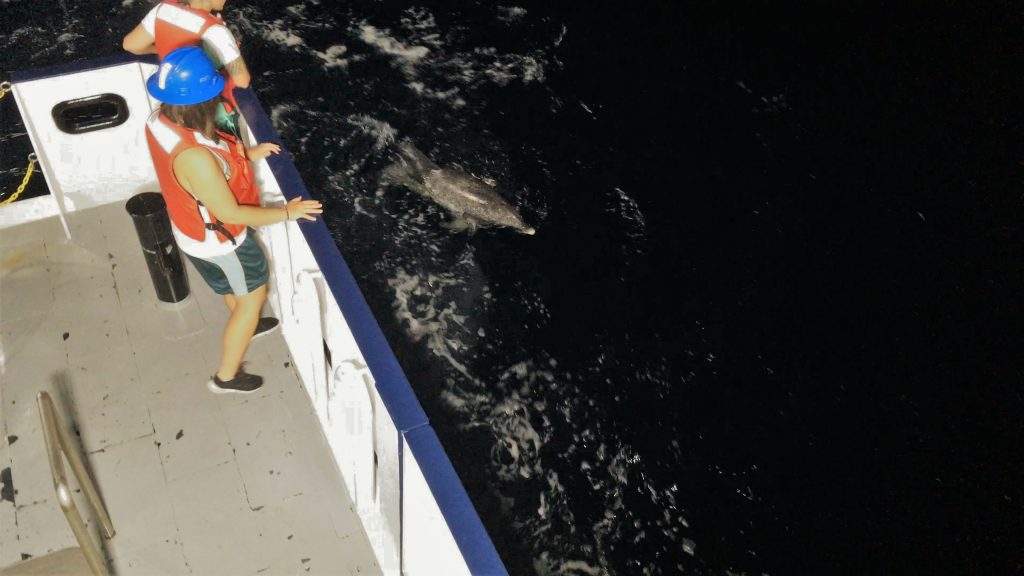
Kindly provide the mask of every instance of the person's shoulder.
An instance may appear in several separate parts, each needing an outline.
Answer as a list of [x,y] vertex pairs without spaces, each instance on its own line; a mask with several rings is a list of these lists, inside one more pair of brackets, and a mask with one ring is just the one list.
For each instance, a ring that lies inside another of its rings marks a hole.
[[158,12],[163,4],[163,2],[158,2],[148,11],[141,21],[146,30],[152,34]]
[[224,35],[234,40],[234,35],[228,26],[221,19],[217,19],[204,31],[203,35],[206,36],[211,34]]
[[174,162],[176,171],[183,170],[189,174],[200,174],[217,170],[217,164],[210,151],[201,145],[189,145],[183,142],[181,145],[182,149],[177,153]]
[[225,65],[233,61],[241,56],[239,49],[239,43],[229,28],[221,22],[210,26],[202,33],[202,41],[213,49],[220,61],[219,65]]
[[213,161],[211,152],[204,146],[198,143],[189,143],[183,142],[184,145],[178,155],[178,158],[187,163],[192,163],[194,162],[202,164]]

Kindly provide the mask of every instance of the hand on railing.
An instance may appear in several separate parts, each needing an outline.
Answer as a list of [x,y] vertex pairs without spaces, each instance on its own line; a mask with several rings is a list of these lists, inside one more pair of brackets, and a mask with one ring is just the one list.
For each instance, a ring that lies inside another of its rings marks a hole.
[[315,215],[323,213],[322,204],[316,200],[307,200],[300,198],[295,198],[286,204],[284,208],[286,216],[286,221],[293,221],[301,219],[312,221],[316,219]]

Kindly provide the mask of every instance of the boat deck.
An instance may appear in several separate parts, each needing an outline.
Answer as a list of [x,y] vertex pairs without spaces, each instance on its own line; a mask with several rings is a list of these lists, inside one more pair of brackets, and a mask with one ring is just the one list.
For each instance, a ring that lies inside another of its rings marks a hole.
[[[50,392],[66,425],[79,434],[84,454],[118,533],[103,545],[117,574],[380,574],[369,541],[358,519],[279,331],[254,341],[247,355],[247,370],[265,376],[265,387],[253,395],[213,395],[204,387],[217,364],[227,308],[188,265],[192,296],[185,303],[170,307],[157,302],[132,223],[121,202],[69,214],[72,239],[67,240],[57,217],[0,230],[0,539],[0,566],[76,544],[55,496],[35,398],[41,389]],[[93,515],[79,493],[79,508],[88,520]]]

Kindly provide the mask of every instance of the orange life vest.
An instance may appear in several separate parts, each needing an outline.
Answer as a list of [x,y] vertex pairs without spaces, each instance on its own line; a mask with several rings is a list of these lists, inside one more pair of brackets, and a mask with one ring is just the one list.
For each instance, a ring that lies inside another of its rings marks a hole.
[[220,145],[205,138],[201,133],[173,123],[157,110],[148,118],[146,126],[146,136],[154,165],[171,220],[182,233],[198,241],[205,240],[207,230],[215,231],[220,242],[231,241],[245,229],[245,225],[224,223],[208,212],[202,204],[193,195],[183,188],[174,174],[173,165],[178,155],[188,149],[201,146],[213,153],[224,171],[227,184],[239,205],[259,206],[259,191],[254,180],[254,175],[241,145],[233,136],[217,131],[221,141]]
[[[176,49],[189,46],[202,47],[201,37],[211,25],[223,24],[223,20],[207,11],[195,9],[173,0],[164,0],[163,4],[157,12],[154,30],[154,42],[158,56],[161,61],[171,52]],[[229,74],[222,70],[221,72],[225,79],[225,86],[221,94],[237,107],[233,94],[234,83]]]
[[195,9],[172,0],[164,0],[163,4],[157,12],[154,33],[154,39],[159,59],[163,60],[169,53],[176,49],[188,46],[200,46],[200,40],[203,34],[210,26],[223,23],[221,19],[206,11]]

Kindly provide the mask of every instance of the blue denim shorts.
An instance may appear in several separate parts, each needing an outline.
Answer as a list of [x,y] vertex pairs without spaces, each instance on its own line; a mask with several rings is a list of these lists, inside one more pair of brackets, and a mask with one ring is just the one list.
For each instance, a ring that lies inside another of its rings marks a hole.
[[232,253],[208,258],[201,258],[186,254],[206,282],[217,294],[243,296],[266,284],[268,279],[268,265],[267,260],[253,230],[249,229],[243,242]]

